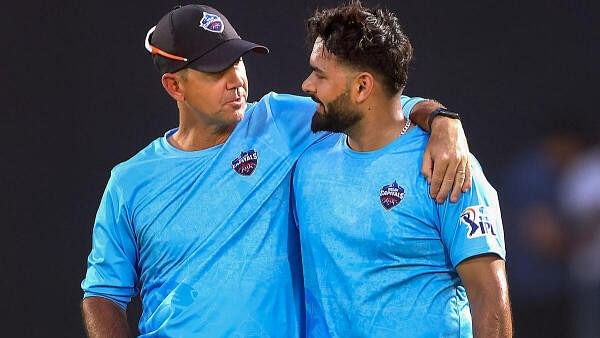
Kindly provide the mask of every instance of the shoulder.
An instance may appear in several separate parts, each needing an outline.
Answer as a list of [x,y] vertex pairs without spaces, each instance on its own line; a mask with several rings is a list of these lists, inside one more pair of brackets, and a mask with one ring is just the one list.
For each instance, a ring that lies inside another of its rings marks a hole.
[[472,184],[479,193],[490,194],[497,197],[497,192],[487,179],[480,163],[475,156],[471,153],[469,161],[471,170],[472,180]]
[[499,202],[497,192],[487,179],[478,160],[471,153],[470,158],[470,165],[472,180],[471,189],[461,194],[457,203],[451,203],[448,198],[445,203],[441,207],[447,211],[459,212],[463,212],[467,209],[473,206],[481,206],[495,208],[499,213]]
[[408,130],[410,131],[404,136],[406,142],[404,142],[398,145],[398,150],[416,152],[422,153],[424,152],[430,137],[430,134],[425,131],[417,126],[415,126]]
[[274,92],[270,92],[261,99],[261,101],[264,100],[272,106],[290,107],[307,106],[315,106],[315,102],[309,97],[300,96],[288,94],[282,94]]
[[403,171],[406,171],[408,165],[412,163],[418,166],[417,171],[420,174],[420,167],[425,150],[429,141],[430,135],[422,129],[417,126],[413,126],[406,134],[399,137],[385,148],[385,152],[383,152],[383,160],[400,161],[403,163]]
[[139,177],[139,169],[149,162],[155,160],[159,157],[161,138],[157,138],[130,158],[129,159],[118,164],[111,169],[111,180],[115,183],[119,182],[123,183]]
[[248,111],[249,113],[253,113],[256,111],[263,111],[275,114],[285,111],[294,110],[314,110],[316,105],[317,104],[308,97],[305,97],[287,94],[281,94],[274,92],[270,92],[262,97],[261,99],[256,102],[249,104]]
[[337,153],[341,153],[344,149],[341,146],[340,142],[345,142],[345,135],[340,133],[319,132],[320,138],[315,142],[301,155],[300,160],[311,157],[324,156],[331,156]]
[[[297,166],[303,166],[308,163],[324,165],[330,164],[336,155],[341,155],[343,152],[343,147],[340,146],[340,142],[344,142],[344,135],[337,133],[317,133],[321,137],[304,151],[297,161]],[[328,161],[322,161],[318,159],[326,160]]]

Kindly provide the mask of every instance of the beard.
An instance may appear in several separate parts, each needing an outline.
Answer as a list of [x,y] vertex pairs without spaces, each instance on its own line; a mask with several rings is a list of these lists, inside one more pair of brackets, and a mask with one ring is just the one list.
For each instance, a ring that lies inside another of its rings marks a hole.
[[362,114],[353,107],[350,101],[348,89],[330,103],[324,104],[314,96],[312,98],[314,101],[323,105],[324,109],[323,113],[317,112],[316,110],[312,118],[311,127],[312,132],[326,131],[333,132],[345,132],[362,119]]

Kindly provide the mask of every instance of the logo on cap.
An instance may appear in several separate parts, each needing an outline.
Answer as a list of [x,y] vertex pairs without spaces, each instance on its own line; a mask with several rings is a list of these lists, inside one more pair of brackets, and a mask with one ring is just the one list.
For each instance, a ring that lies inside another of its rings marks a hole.
[[383,207],[387,210],[389,210],[398,205],[404,197],[405,195],[404,189],[400,186],[399,186],[395,180],[392,184],[383,186],[380,191],[380,201]]
[[205,12],[203,12],[203,16],[200,23],[200,27],[201,27],[208,31],[216,33],[222,33],[224,29],[224,24],[222,20],[219,16]]
[[248,176],[252,175],[256,168],[258,159],[258,154],[255,150],[251,149],[246,152],[242,152],[237,158],[232,161],[232,166],[235,171],[239,174],[243,176]]

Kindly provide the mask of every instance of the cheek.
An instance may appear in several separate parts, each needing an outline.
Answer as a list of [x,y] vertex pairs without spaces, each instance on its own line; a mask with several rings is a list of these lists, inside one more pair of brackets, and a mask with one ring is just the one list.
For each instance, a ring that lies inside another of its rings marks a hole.
[[317,92],[320,100],[325,104],[329,103],[335,99],[336,97],[336,92],[330,85],[326,84],[323,84],[318,87],[319,88]]
[[244,89],[243,92],[242,97],[243,95],[244,99],[247,99],[248,95],[249,87],[248,81],[246,80],[245,80],[243,85],[242,88]]

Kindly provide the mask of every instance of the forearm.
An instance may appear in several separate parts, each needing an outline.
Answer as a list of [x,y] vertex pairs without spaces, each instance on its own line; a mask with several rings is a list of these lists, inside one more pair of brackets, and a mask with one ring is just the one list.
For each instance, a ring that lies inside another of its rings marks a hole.
[[473,336],[476,338],[505,338],[512,337],[512,319],[509,299],[500,295],[482,295],[473,299],[469,298],[471,308],[473,327]]
[[107,337],[122,338],[130,337],[130,333],[128,325],[125,311],[110,300],[100,297],[88,297],[83,300],[82,305],[82,310],[84,325],[88,337],[93,338],[103,338]]
[[428,132],[432,132],[429,127],[428,122],[429,117],[433,111],[439,108],[443,107],[443,105],[436,101],[432,100],[425,100],[416,104],[411,111],[410,116],[411,121],[416,124],[424,130]]

